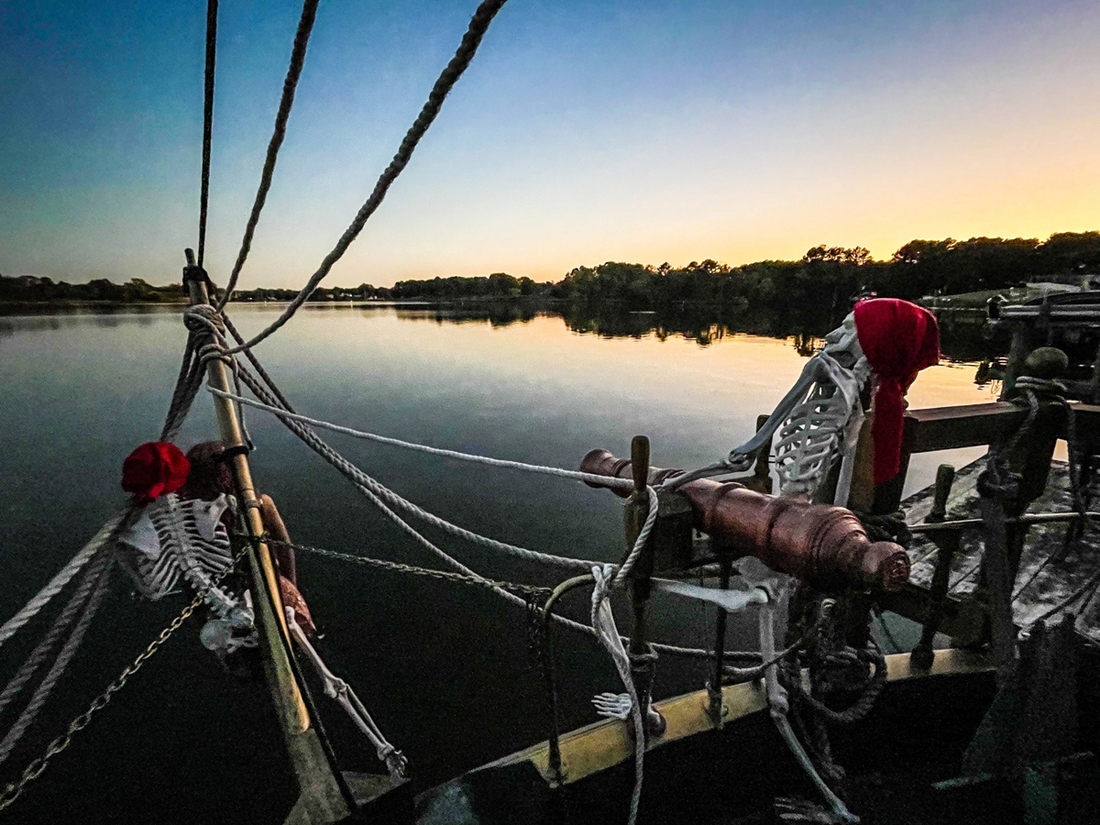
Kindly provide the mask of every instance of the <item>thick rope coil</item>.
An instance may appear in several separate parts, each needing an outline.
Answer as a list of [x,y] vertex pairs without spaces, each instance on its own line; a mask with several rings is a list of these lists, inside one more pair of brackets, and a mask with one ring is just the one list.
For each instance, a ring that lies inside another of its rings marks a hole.
[[[837,789],[844,780],[844,770],[832,757],[827,725],[846,725],[861,719],[870,711],[886,683],[887,671],[885,656],[881,649],[869,635],[865,647],[858,650],[845,643],[843,626],[836,622],[834,611],[824,611],[819,608],[818,616],[808,636],[809,645],[803,655],[782,658],[777,669],[778,680],[792,700],[793,720],[817,767],[832,788]],[[854,704],[842,710],[834,710],[818,697],[853,690],[861,692]],[[804,622],[817,601],[796,595],[791,604],[792,620],[799,615]],[[802,681],[803,663],[808,666],[811,685],[809,693],[804,689]],[[809,719],[805,718],[803,710],[809,710]]]

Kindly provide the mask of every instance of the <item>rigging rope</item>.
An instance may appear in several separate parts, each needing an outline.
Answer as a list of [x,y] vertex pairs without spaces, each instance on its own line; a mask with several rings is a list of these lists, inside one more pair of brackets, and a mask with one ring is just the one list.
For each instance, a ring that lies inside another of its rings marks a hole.
[[517,461],[500,459],[434,447],[358,430],[291,412],[273,405],[265,404],[237,395],[224,392],[208,385],[207,390],[213,395],[273,414],[279,417],[294,420],[317,428],[329,430],[361,439],[435,455],[497,467],[512,469],[594,483],[602,486],[633,490],[633,482],[628,479],[622,479],[542,465],[535,465]]
[[100,530],[47,585],[40,590],[19,612],[0,627],[0,644],[6,641],[37,614],[90,560],[111,538],[126,514],[121,513],[105,523]]
[[[287,416],[283,423],[308,446],[343,474],[399,527],[428,549],[452,565],[459,564],[395,513],[387,504],[402,509],[443,530],[483,546],[528,560],[570,567],[589,567],[591,562],[534,551],[499,541],[474,533],[437,516],[405,499],[361,470],[337,452],[321,439],[307,426]],[[269,403],[275,400],[246,370],[241,369],[240,378],[252,392]],[[468,569],[462,567],[462,572],[471,573]]]
[[15,698],[50,654],[55,644],[67,630],[87,601],[103,570],[103,566],[109,558],[108,554],[103,554],[86,570],[69,601],[62,610],[47,633],[36,646],[19,670],[0,694],[0,713]]
[[[329,446],[307,425],[275,413],[290,431],[339,471],[404,532],[447,564],[464,574],[485,581],[489,581],[460,563],[421,534],[381,501],[380,497],[425,518],[439,527],[467,539],[532,560],[573,566],[583,564],[587,569],[592,562],[540,553],[509,545],[472,533],[427,512],[407,501],[366,474]],[[224,352],[214,352],[220,334],[210,313],[192,315],[195,323],[209,326],[216,340],[207,356],[231,361],[241,380],[267,406],[278,410],[277,404],[283,404],[287,412],[293,409],[250,349],[243,351],[263,378],[263,385],[246,369],[238,365],[232,356]],[[677,655],[709,658],[712,654],[707,650],[652,642],[654,650]],[[656,516],[656,496],[652,488],[648,488],[651,505],[646,524],[639,536],[643,543]],[[555,616],[555,620],[575,630],[591,634],[591,627],[564,617]],[[242,338],[222,312],[216,316],[224,321],[227,328],[239,343]],[[500,594],[514,603],[528,606],[517,596],[498,589]],[[636,541],[633,553],[635,557],[641,546]]]
[[[249,254],[253,237],[270,188],[279,150],[284,140],[297,85],[301,75],[311,31],[315,20],[319,0],[304,0],[300,19],[295,37],[282,95],[275,121],[273,134],[269,143],[260,182],[235,264],[224,292],[217,304],[217,309],[222,310],[230,300],[242,269]],[[201,251],[198,265],[201,265]]]
[[32,696],[28,704],[0,743],[0,765],[6,760],[23,735],[34,721],[42,707],[48,700],[58,682],[75,656],[94,617],[100,606],[109,586],[113,558],[105,555],[103,567],[96,575],[97,584],[85,607],[82,615],[52,666]]
[[[42,755],[28,764],[16,781],[8,784],[0,794],[0,813],[12,804],[22,793],[27,786],[41,775],[52,758],[68,748],[75,734],[87,727],[94,715],[105,707],[111,700],[144,665],[203,603],[208,593],[200,592],[120,674],[106,689],[93,700],[85,711],[71,721],[65,732],[50,742]],[[217,585],[235,569],[236,565],[250,549],[251,545],[247,543],[234,557],[233,562],[212,580],[212,585]]]
[[218,6],[218,0],[208,0],[207,9],[207,22],[204,88],[204,110],[200,209],[197,266],[203,267],[208,210],[214,93]]
[[631,659],[624,646],[616,627],[609,601],[609,590],[613,586],[611,565],[593,565],[591,569],[595,584],[592,595],[590,616],[592,629],[598,640],[608,653],[631,701],[630,713],[633,724],[635,752],[635,777],[630,806],[628,825],[632,825],[636,822],[641,796],[646,741],[644,725],[644,717],[649,708],[643,708],[633,675]]
[[398,150],[388,167],[383,171],[370,195],[330,253],[326,256],[317,270],[279,318],[248,342],[228,351],[229,355],[253,347],[280,329],[299,309],[346,251],[362,230],[366,222],[382,203],[390,187],[407,165],[417,145],[439,113],[445,99],[471,62],[491,22],[506,0],[483,0],[471,19],[469,26],[454,56],[440,75],[420,113],[404,137]]
[[469,575],[438,570],[363,556],[338,552],[317,547],[276,540],[267,537],[267,544],[271,546],[280,546],[330,559],[354,563],[374,568],[441,580],[467,584],[484,588],[500,588],[526,596],[544,600],[553,592],[552,588],[528,585],[506,581],[486,579],[478,575]]

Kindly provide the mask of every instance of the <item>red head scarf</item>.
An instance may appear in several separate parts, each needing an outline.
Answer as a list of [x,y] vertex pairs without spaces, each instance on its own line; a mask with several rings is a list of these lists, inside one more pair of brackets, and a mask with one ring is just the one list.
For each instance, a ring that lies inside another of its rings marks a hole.
[[854,314],[859,343],[878,381],[873,403],[874,484],[880,484],[895,477],[900,470],[900,460],[905,394],[921,369],[936,364],[939,358],[939,338],[937,321],[929,311],[907,301],[885,298],[865,300],[855,305]]
[[149,442],[139,446],[124,460],[122,476],[122,490],[133,494],[135,503],[144,505],[165,494],[175,492],[185,483],[190,467],[190,462],[174,444],[162,442]]

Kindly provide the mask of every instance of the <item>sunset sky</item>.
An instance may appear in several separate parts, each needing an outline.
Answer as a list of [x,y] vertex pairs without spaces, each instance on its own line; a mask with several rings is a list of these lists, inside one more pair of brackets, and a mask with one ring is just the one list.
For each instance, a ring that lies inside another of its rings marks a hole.
[[[555,281],[575,266],[614,260],[679,264],[710,257],[731,264],[798,257],[815,245],[866,246],[881,259],[912,238],[1045,237],[1053,232],[1100,229],[1100,5],[1093,2],[746,2],[694,0],[510,0],[389,197],[326,283],[390,285],[399,279],[501,272]],[[142,278],[156,285],[178,280],[185,247],[197,244],[205,0],[101,0],[91,3],[9,0],[0,8],[0,273],[69,280]],[[315,270],[372,188],[464,32],[476,0],[322,1],[287,138],[242,286],[297,287]],[[301,3],[280,0],[221,0],[208,270],[223,283],[238,248],[271,130]]]

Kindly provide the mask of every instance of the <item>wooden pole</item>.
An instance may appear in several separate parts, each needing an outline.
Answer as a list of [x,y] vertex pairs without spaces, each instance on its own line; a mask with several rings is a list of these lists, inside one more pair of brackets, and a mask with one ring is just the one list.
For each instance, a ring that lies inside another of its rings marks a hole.
[[[300,797],[286,823],[333,823],[346,818],[351,811],[327,758],[312,722],[287,653],[290,642],[277,574],[270,550],[264,541],[257,541],[248,555],[256,625],[264,657],[264,669],[294,771],[299,783]],[[249,532],[254,537],[262,537],[265,531],[247,456],[244,450],[236,450],[229,462]],[[230,399],[214,396],[214,405],[221,439],[227,450],[246,446],[236,408]],[[192,249],[186,251],[188,265],[183,277],[191,305],[210,304],[206,278],[197,278]],[[224,392],[232,392],[225,364],[218,360],[209,360],[207,364],[208,385]]]
[[[636,655],[648,653],[648,646],[645,640],[647,629],[647,609],[651,591],[652,558],[648,545],[635,562],[631,577],[631,586],[634,623],[629,652]],[[646,436],[639,435],[632,439],[631,450],[634,490],[629,503],[634,528],[628,532],[628,555],[648,516],[649,506],[649,494],[647,489],[650,457],[650,443]]]

